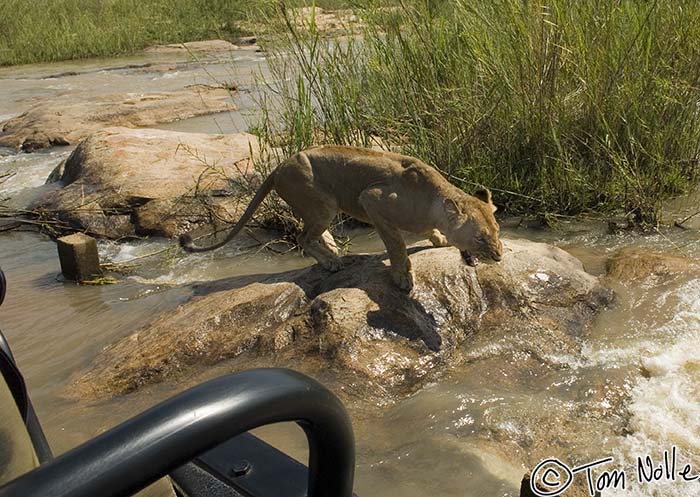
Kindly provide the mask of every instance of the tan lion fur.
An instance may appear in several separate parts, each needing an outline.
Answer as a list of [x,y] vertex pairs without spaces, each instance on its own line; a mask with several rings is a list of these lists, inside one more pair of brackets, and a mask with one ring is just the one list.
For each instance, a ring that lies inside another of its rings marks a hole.
[[187,233],[179,240],[185,250],[196,252],[219,248],[232,239],[250,219],[262,200],[274,189],[303,221],[304,227],[298,239],[302,248],[328,270],[337,271],[342,265],[337,248],[328,228],[337,213],[343,212],[359,220],[373,225],[385,244],[391,263],[391,275],[398,287],[407,291],[414,286],[410,263],[401,231],[424,235],[436,246],[454,245],[471,264],[474,256],[497,261],[501,259],[502,247],[490,192],[484,189],[472,197],[447,181],[438,171],[415,158],[393,153],[353,147],[335,146],[319,146],[299,152],[279,165],[263,183],[240,220],[222,242],[208,247],[197,247]]

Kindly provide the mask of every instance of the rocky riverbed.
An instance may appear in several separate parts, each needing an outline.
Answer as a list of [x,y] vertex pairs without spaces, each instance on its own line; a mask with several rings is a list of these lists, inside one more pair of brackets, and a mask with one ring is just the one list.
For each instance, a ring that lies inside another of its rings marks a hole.
[[351,384],[367,399],[379,404],[401,399],[438,377],[455,364],[463,363],[475,344],[499,343],[502,349],[493,356],[519,354],[530,359],[520,365],[525,369],[554,367],[546,358],[557,352],[580,355],[580,343],[577,338],[597,312],[611,300],[611,293],[605,290],[596,278],[586,273],[578,260],[558,248],[522,240],[508,240],[503,263],[468,267],[456,249],[413,246],[411,258],[417,285],[409,295],[392,285],[382,255],[347,256],[344,269],[332,275],[315,264],[312,268],[267,277],[242,286],[236,279],[195,286],[192,300],[105,350],[96,360],[91,371],[79,378],[75,391],[77,397],[125,394],[153,381],[162,381],[187,372],[193,366],[209,365],[245,354],[260,361],[284,361],[284,357],[318,356],[322,365],[339,373],[339,391]]

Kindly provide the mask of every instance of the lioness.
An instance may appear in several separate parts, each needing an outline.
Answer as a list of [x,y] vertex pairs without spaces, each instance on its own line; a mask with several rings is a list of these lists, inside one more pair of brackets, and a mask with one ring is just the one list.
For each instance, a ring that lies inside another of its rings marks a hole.
[[495,208],[488,190],[484,189],[471,196],[451,184],[435,169],[413,157],[361,148],[340,146],[319,146],[299,152],[279,165],[262,184],[241,218],[222,242],[206,247],[195,246],[189,233],[180,236],[180,243],[186,251],[199,252],[219,248],[235,237],[250,219],[256,209],[273,188],[291,207],[295,215],[303,219],[304,227],[298,241],[302,248],[328,270],[337,272],[342,266],[338,250],[328,227],[339,211],[373,225],[385,244],[390,259],[392,278],[399,288],[409,292],[413,285],[410,261],[400,230],[427,236],[434,246],[456,246],[470,265],[476,265],[476,256],[498,261],[502,258],[502,245],[499,239],[499,226],[494,217]]

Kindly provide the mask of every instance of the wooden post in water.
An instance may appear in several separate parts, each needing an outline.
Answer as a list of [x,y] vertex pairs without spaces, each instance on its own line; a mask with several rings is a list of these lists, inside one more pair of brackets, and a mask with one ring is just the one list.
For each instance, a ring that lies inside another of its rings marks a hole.
[[102,275],[96,241],[95,239],[83,233],[77,233],[62,237],[57,240],[60,263],[62,272],[65,278],[79,282],[92,279]]

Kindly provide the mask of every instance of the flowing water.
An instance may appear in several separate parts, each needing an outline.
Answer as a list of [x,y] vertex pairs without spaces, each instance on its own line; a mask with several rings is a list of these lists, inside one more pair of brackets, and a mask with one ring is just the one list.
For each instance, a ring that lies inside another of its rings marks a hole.
[[[580,462],[612,456],[616,460],[605,469],[625,468],[631,481],[636,477],[636,457],[649,454],[656,460],[676,445],[680,466],[690,461],[700,473],[700,351],[700,279],[690,274],[667,280],[615,287],[617,302],[602,313],[584,336],[584,356],[548,358],[563,367],[533,376],[525,383],[483,382],[468,363],[456,368],[410,398],[379,410],[349,402],[356,432],[358,455],[356,487],[357,495],[397,497],[518,495],[519,480],[527,469],[509,461],[510,441],[538,443],[538,419],[545,413],[556,413],[569,428],[561,429],[558,455]],[[10,282],[7,300],[0,310],[0,325],[10,341],[52,446],[58,454],[200,380],[230,371],[226,362],[185,380],[159,384],[112,401],[86,402],[68,400],[63,394],[73,375],[85,367],[103,347],[131,333],[158,314],[173,309],[192,294],[185,283],[254,274],[273,273],[306,266],[312,262],[293,252],[283,256],[252,252],[240,241],[214,253],[143,259],[143,265],[115,286],[78,286],[61,280],[55,243],[34,231],[0,231],[0,262]],[[23,111],[36,99],[72,92],[85,95],[122,91],[161,91],[213,80],[237,82],[243,91],[235,98],[239,111],[187,120],[161,126],[182,131],[215,132],[244,131],[255,106],[251,95],[254,70],[264,70],[264,57],[253,50],[239,50],[220,60],[189,62],[181,55],[146,54],[125,58],[0,69],[0,121]],[[513,227],[504,229],[505,237],[521,237],[554,243],[581,258],[590,272],[602,275],[606,257],[623,247],[639,247],[667,252],[680,251],[694,259],[700,256],[700,237],[696,230],[665,230],[648,235],[631,234],[611,235],[595,223],[564,223],[552,231]],[[0,198],[20,207],[48,187],[43,184],[49,173],[71,150],[58,148],[31,154],[0,150]],[[99,242],[102,259],[118,262],[166,248],[173,242],[155,239],[122,244]],[[664,482],[641,486],[628,481],[628,489],[603,495],[700,496],[700,483]],[[261,435],[299,458],[305,458],[304,436],[293,426],[281,425],[259,430]],[[359,232],[350,249],[357,251],[382,251],[381,242],[369,232]],[[623,397],[622,422],[588,414]],[[673,205],[673,215],[698,205],[692,198]],[[490,351],[474,350],[475,358]],[[622,432],[610,427],[623,424]],[[507,375],[507,363],[500,374]]]

